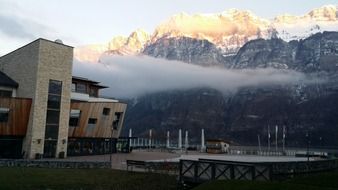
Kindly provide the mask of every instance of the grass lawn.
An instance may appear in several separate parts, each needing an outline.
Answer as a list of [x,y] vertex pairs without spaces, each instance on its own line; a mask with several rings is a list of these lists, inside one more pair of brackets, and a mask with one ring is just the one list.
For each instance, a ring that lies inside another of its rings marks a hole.
[[84,190],[88,189],[103,190],[107,189],[118,190],[172,190],[177,188],[176,176],[161,175],[163,174],[135,173],[105,169],[56,169],[34,168],[0,168],[0,189],[9,190],[14,189],[12,190],[25,189],[23,190],[40,189],[48,190],[61,189]]
[[217,181],[213,181],[205,183],[193,189],[196,190],[217,190],[221,189],[234,190],[338,190],[338,172],[330,172],[328,173],[318,174],[314,174],[304,177],[298,177],[287,181],[279,182],[269,182],[247,181],[238,181],[234,180],[228,181],[221,180]]

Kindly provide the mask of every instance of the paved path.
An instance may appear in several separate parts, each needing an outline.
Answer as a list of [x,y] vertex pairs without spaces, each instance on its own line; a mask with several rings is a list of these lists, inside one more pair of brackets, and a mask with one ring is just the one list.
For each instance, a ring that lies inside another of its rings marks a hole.
[[67,161],[92,161],[109,162],[111,157],[112,168],[126,170],[126,160],[154,161],[170,161],[179,162],[180,159],[194,160],[203,159],[210,159],[231,161],[250,162],[272,162],[295,161],[304,161],[308,158],[301,157],[281,156],[268,156],[246,155],[240,155],[218,154],[209,154],[197,152],[181,152],[179,151],[171,153],[172,152],[162,152],[159,150],[133,150],[133,153],[115,153],[111,155],[108,154],[104,155],[79,156],[75,157],[68,157],[62,160]]
[[[180,154],[176,153],[163,152],[155,151],[135,150],[134,149],[132,153],[115,153],[111,155],[112,159],[112,168],[117,169],[121,169],[125,170],[126,168],[126,160],[138,160],[142,161],[151,160],[166,160],[180,157]],[[63,160],[72,161],[96,161],[109,162],[110,158],[110,155],[95,155],[91,156],[85,156],[69,157]]]

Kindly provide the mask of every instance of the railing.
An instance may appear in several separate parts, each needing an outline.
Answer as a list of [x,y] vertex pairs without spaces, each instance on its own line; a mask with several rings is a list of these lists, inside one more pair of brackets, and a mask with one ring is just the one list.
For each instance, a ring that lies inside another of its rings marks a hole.
[[336,169],[338,168],[338,159],[330,160],[312,161],[308,162],[304,161],[298,162],[263,162],[257,163],[241,162],[237,162],[214,160],[209,160],[201,159],[197,161],[195,160],[180,160],[179,167],[179,179],[181,184],[198,184],[206,181],[213,180],[257,180],[262,181],[277,180],[281,180],[293,177],[297,175],[301,175],[306,173],[326,171]]
[[109,168],[111,167],[109,163],[105,162],[84,161],[73,161],[57,160],[59,161],[53,160],[0,160],[0,168],[3,167],[27,167],[48,168],[77,168],[75,169],[82,168]]
[[136,169],[141,169],[140,171],[152,172],[159,173],[165,173],[178,175],[178,165],[180,165],[176,162],[160,162],[144,161],[132,160],[128,160],[126,161],[127,167],[127,171],[133,171],[134,167]]

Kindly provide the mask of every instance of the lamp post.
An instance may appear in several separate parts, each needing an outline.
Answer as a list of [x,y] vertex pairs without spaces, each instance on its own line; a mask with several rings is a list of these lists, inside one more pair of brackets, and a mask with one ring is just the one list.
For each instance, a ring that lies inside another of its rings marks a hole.
[[309,145],[310,143],[309,138],[309,134],[307,130],[306,134],[307,148],[307,162],[309,162]]
[[112,168],[112,160],[113,146],[112,148],[113,144],[113,139],[114,127],[111,127],[111,131],[110,144],[110,163],[109,161],[110,165],[110,168]]

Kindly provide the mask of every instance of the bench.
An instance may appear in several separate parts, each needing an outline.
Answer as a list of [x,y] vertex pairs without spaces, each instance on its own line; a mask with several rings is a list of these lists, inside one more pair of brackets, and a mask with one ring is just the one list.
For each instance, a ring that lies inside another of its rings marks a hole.
[[141,167],[145,169],[148,169],[147,163],[145,161],[133,160],[126,160],[127,167],[127,171],[129,171],[129,167],[131,167],[131,171],[132,171],[134,166],[139,167]]

